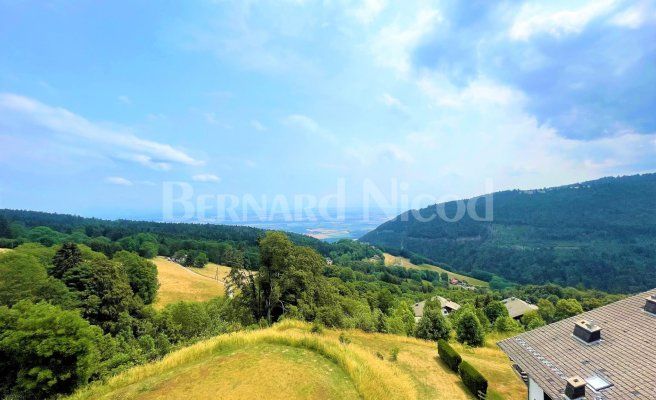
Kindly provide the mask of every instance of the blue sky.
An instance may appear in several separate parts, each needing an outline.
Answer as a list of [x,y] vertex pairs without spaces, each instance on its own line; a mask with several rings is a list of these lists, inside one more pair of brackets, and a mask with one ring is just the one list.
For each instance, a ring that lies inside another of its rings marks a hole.
[[132,2],[0,1],[0,206],[105,216],[140,215],[161,210],[163,181],[191,182],[196,193],[264,196],[305,194],[324,195],[335,191],[340,178],[345,179],[349,204],[358,206],[365,180],[386,189],[393,178],[418,205],[431,202],[426,194],[442,199],[474,195],[490,190],[552,186],[610,175],[656,171],[656,1],[433,1],[284,1]]

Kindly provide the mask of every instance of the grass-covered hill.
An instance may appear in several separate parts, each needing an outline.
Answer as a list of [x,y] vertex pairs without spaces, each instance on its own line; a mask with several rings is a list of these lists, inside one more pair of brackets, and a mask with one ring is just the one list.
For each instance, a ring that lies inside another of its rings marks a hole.
[[[94,384],[74,394],[68,400],[97,399],[234,399],[261,398],[287,400],[308,399],[426,399],[446,400],[473,399],[456,374],[452,372],[438,359],[435,343],[396,335],[366,333],[358,330],[343,331],[328,329],[313,332],[309,324],[288,320],[263,330],[247,331],[218,336],[177,351],[156,362],[131,369],[103,383]],[[522,399],[526,397],[526,388],[513,372],[507,358],[490,339],[488,346],[474,349],[455,345],[465,359],[481,371],[490,380],[489,399]],[[398,348],[396,360],[390,355]]]
[[[559,187],[531,190],[516,190],[493,193],[492,221],[476,221],[467,214],[458,222],[449,222],[442,218],[433,218],[427,222],[421,221],[409,211],[381,225],[360,240],[406,255],[418,255],[463,273],[486,271],[517,283],[554,283],[564,286],[582,285],[614,292],[634,292],[656,287],[656,173],[614,178],[607,178]],[[456,215],[458,206],[455,201],[417,210],[424,219],[442,212],[450,218]],[[483,198],[466,200],[476,202],[477,215],[485,216],[485,202]]]

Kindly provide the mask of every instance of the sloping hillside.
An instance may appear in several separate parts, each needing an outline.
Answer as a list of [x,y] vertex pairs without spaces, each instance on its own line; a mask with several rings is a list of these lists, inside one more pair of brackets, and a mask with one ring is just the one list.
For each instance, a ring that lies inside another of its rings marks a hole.
[[[369,334],[355,330],[344,332],[329,330],[311,334],[309,324],[292,321],[284,321],[269,329],[218,336],[173,353],[161,361],[131,369],[103,384],[97,383],[71,396],[69,400],[96,399],[233,399],[260,398],[288,400],[305,399],[428,399],[446,400],[473,399],[456,376],[437,358],[435,343],[410,338],[381,334]],[[459,349],[464,357],[488,376],[491,386],[489,399],[519,399],[526,398],[526,387],[512,372],[509,361],[491,341],[489,346],[481,349]],[[389,355],[393,348],[399,348],[398,361],[390,360]]]
[[[157,266],[158,274],[158,278],[160,285],[155,303],[156,308],[161,308],[168,304],[178,301],[204,301],[224,294],[225,290],[223,282],[214,279],[192,270],[184,267],[163,257],[157,257],[153,260]],[[197,269],[206,274],[211,273],[202,269]]]
[[489,286],[488,282],[483,281],[469,276],[455,273],[433,265],[425,264],[420,264],[418,265],[413,263],[408,259],[404,257],[392,255],[388,253],[384,253],[384,262],[386,266],[401,266],[408,269],[430,270],[440,273],[446,273],[450,279],[453,278],[466,282],[474,286],[485,287]]
[[[419,255],[463,273],[480,270],[489,272],[518,283],[543,283],[552,282],[566,286],[582,285],[614,292],[634,292],[656,286],[656,275],[652,272],[656,261],[656,173],[616,178],[608,178],[554,188],[525,191],[516,190],[493,193],[491,213],[486,214],[486,202],[482,198],[466,200],[467,204],[476,201],[477,216],[491,216],[491,221],[480,221],[467,214],[457,222],[450,222],[438,217],[422,223],[413,212],[407,212],[385,223],[364,236],[361,240],[382,247]],[[457,213],[458,205],[455,201],[418,210],[423,219],[442,214],[451,218]]]

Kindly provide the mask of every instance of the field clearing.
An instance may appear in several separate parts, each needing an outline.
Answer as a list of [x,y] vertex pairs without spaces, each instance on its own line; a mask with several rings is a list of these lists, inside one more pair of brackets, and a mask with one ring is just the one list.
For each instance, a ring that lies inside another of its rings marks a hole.
[[411,269],[432,270],[440,273],[445,272],[448,274],[449,278],[455,278],[462,281],[466,281],[473,286],[485,287],[489,287],[489,283],[481,280],[464,275],[451,272],[437,266],[425,264],[419,265],[414,264],[407,258],[398,256],[394,256],[388,253],[384,253],[385,266],[400,265],[405,268]]
[[161,308],[168,304],[180,301],[205,301],[215,297],[224,295],[225,289],[223,283],[191,271],[186,268],[163,257],[156,257],[153,261],[157,266],[158,274],[158,278],[160,285],[155,303],[155,308]]
[[214,279],[217,277],[217,271],[219,281],[225,282],[230,272],[231,268],[229,267],[213,263],[208,263],[202,268],[188,267],[189,270],[209,278]]
[[[474,400],[457,376],[439,360],[435,343],[396,335],[366,333],[358,330],[345,331],[325,329],[320,333],[310,333],[310,324],[294,321],[284,321],[271,328],[218,336],[172,353],[160,361],[131,369],[103,383],[97,383],[71,396],[68,400],[99,399],[117,400],[122,399],[222,399],[226,400],[260,398],[287,400],[314,399],[360,399],[368,400],[399,399]],[[524,400],[527,395],[525,386],[512,370],[509,360],[494,343],[501,337],[490,337],[486,348],[472,349],[456,345],[464,358],[478,368],[491,381],[487,399]],[[398,361],[390,361],[389,356],[393,348],[399,348]],[[343,333],[350,341],[349,345],[341,344],[339,338]]]
[[11,251],[13,249],[4,248],[0,248],[0,253],[5,252]]

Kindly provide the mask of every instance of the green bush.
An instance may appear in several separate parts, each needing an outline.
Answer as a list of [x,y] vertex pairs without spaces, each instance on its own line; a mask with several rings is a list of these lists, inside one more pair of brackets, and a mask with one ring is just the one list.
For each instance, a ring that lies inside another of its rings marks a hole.
[[461,356],[451,347],[447,341],[440,339],[438,342],[438,353],[440,357],[453,371],[458,372],[458,368],[462,361]]
[[460,363],[459,369],[459,373],[462,380],[464,384],[470,391],[474,396],[478,396],[478,392],[486,393],[487,391],[488,383],[487,379],[480,374],[473,366],[465,361]]

